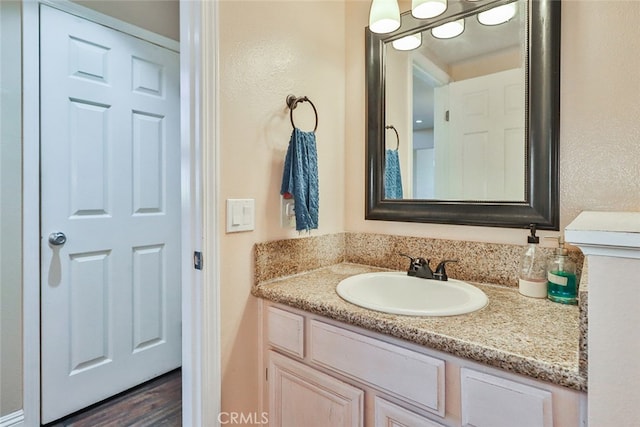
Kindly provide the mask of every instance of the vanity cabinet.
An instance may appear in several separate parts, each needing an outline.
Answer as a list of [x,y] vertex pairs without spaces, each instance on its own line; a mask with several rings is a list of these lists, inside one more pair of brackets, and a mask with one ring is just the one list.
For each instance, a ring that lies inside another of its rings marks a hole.
[[480,372],[467,368],[461,368],[462,422],[463,426],[488,427],[510,427],[516,425],[520,427],[552,427],[552,401],[553,395],[551,391],[538,388],[500,377]]
[[374,427],[411,427],[415,426],[426,427],[444,427],[444,425],[417,414],[401,406],[392,403],[376,395],[374,401]]
[[289,307],[261,300],[263,312],[263,359],[267,373],[263,389],[265,405],[268,409],[270,426],[317,427],[351,426],[376,427],[390,426],[459,427],[586,427],[586,394],[552,384],[513,374],[464,359]]
[[444,396],[445,364],[444,360],[410,350],[336,326],[312,318],[309,323],[310,328],[309,353],[308,358],[311,363],[337,373],[343,376],[362,383],[423,410],[441,416],[445,415]]
[[357,388],[273,351],[269,351],[269,392],[270,406],[269,415],[270,425],[293,427],[308,426],[363,427],[363,414],[364,392]]

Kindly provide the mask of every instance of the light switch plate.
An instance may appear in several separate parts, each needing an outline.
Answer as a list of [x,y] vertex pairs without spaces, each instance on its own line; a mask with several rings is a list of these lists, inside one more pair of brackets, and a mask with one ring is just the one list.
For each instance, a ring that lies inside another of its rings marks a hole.
[[295,219],[295,206],[294,199],[291,198],[289,199],[280,196],[281,200],[281,226],[284,228],[295,228],[296,224]]
[[227,233],[246,231],[251,231],[255,229],[255,199],[227,199],[227,212],[226,229]]

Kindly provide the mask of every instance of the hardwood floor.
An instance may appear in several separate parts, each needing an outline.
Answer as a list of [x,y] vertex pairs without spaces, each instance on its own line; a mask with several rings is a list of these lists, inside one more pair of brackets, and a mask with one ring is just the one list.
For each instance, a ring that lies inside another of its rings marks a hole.
[[176,427],[181,426],[182,407],[181,390],[181,370],[179,369],[168,373],[107,400],[61,420],[46,425],[46,427],[128,427],[132,426],[141,427],[159,426],[164,427]]

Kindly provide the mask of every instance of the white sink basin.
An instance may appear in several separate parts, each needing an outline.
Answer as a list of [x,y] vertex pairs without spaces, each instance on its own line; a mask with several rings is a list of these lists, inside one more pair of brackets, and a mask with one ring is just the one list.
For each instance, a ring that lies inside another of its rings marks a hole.
[[355,275],[341,281],[336,288],[337,293],[344,299],[359,306],[378,311],[395,314],[415,316],[446,316],[464,314],[481,309],[489,302],[485,293],[476,287],[465,282],[453,279],[442,281],[412,277],[400,272],[378,272]]

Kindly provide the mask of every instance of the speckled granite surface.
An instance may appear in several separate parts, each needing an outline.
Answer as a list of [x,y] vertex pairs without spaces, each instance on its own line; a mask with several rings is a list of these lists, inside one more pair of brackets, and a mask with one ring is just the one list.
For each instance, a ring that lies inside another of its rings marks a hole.
[[561,305],[549,301],[523,297],[515,290],[503,286],[477,285],[489,296],[489,304],[481,310],[461,316],[439,317],[415,317],[387,314],[358,307],[340,298],[335,291],[337,284],[343,279],[351,275],[381,270],[379,268],[350,263],[340,263],[293,276],[259,282],[252,290],[253,295],[409,341],[431,348],[552,383],[586,392],[587,385],[586,376],[580,369],[579,342],[580,315],[578,307]]
[[[525,246],[515,245],[435,239],[367,233],[339,233],[335,234],[272,241],[255,244],[255,283],[261,282],[284,276],[303,272],[345,261],[358,264],[368,265],[400,271],[408,268],[409,260],[401,254],[430,259],[432,268],[436,268],[437,263],[445,259],[458,259],[457,263],[448,264],[447,269],[449,276],[467,281],[517,287],[518,268]],[[581,252],[572,251],[569,255],[575,262],[580,276],[584,257]],[[548,257],[554,253],[552,248],[540,248]]]
[[578,305],[580,313],[579,324],[579,328],[580,332],[579,337],[579,366],[581,374],[586,377],[588,372],[588,359],[587,355],[588,345],[588,283],[588,265],[586,257],[585,259],[579,284],[578,301],[579,301]]
[[256,244],[254,248],[255,264],[255,272],[254,283],[258,283],[276,278],[295,274],[335,264],[343,261],[345,252],[345,237],[343,233],[272,241]]
[[[587,388],[587,271],[582,272],[583,256],[579,251],[570,253],[582,274],[580,282],[580,302],[578,306],[566,306],[548,301],[526,298],[517,293],[517,269],[524,246],[410,237],[365,233],[340,233],[258,243],[255,247],[255,284],[252,293],[257,296],[366,328],[511,371],[583,391]],[[400,253],[431,258],[433,269],[439,260],[455,258],[460,261],[447,267],[450,277],[476,283],[489,283],[493,285],[478,285],[489,296],[490,304],[480,311],[462,316],[417,318],[380,313],[355,306],[341,299],[335,292],[335,286],[344,278],[354,274],[385,269],[403,271],[409,263]],[[543,248],[550,256],[553,250]]]
[[[525,246],[515,245],[451,240],[364,233],[345,233],[345,261],[360,264],[375,266],[399,271],[408,269],[409,260],[401,254],[429,259],[434,270],[439,262],[446,259],[458,259],[457,263],[447,264],[448,275],[462,280],[483,283],[488,283],[512,287],[517,287],[518,283],[519,265]],[[568,255],[576,264],[580,276],[584,256],[580,251],[573,251]],[[553,254],[553,248],[539,248],[550,258]],[[522,241],[526,241],[525,234]]]

